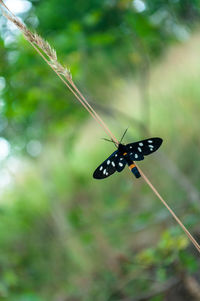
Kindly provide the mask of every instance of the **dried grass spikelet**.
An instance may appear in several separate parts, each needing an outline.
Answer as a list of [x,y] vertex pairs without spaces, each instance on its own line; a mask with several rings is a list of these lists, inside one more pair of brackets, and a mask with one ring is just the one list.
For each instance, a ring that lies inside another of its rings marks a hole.
[[[69,69],[60,64],[57,59],[57,55],[55,49],[52,48],[49,43],[36,33],[32,33],[25,25],[12,15],[7,13],[5,10],[1,9],[4,16],[18,27],[20,31],[22,31],[25,37],[29,42],[34,44],[47,56],[48,62],[60,75],[62,75],[67,78],[67,80],[71,81],[72,77]],[[8,10],[5,6],[2,0],[0,0],[0,3],[2,3],[4,7]]]

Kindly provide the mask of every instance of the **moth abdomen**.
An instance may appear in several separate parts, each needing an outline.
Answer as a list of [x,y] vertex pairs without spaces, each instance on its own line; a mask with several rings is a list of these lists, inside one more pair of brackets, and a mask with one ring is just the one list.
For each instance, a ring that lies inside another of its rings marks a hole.
[[133,174],[134,174],[136,178],[140,178],[141,176],[141,175],[138,169],[134,163],[131,163],[129,166],[129,168]]

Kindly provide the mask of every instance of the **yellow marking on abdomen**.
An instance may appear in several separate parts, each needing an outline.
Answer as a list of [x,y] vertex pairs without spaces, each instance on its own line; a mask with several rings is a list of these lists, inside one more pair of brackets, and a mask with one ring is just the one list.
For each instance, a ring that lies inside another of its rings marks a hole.
[[128,154],[126,152],[122,154],[124,155],[124,156]]
[[130,166],[129,164],[129,169],[132,170],[136,165],[135,164],[131,164]]

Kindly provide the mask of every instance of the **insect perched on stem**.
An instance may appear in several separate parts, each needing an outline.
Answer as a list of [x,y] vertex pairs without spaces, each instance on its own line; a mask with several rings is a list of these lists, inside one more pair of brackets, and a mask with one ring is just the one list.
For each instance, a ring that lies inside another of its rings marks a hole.
[[134,161],[140,161],[144,159],[144,157],[156,151],[161,145],[163,140],[160,138],[150,138],[136,142],[125,145],[121,143],[128,129],[126,129],[118,145],[112,140],[104,139],[105,140],[114,143],[118,149],[115,151],[94,171],[93,176],[96,179],[103,179],[108,177],[116,171],[121,172],[127,164],[132,173],[133,173],[137,179],[141,176],[138,169],[134,163]]

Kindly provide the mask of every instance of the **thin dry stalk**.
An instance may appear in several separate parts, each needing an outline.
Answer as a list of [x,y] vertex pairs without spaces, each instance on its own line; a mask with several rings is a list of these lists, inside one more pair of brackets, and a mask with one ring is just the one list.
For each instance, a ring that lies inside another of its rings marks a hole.
[[[97,122],[102,126],[105,131],[118,146],[119,143],[116,138],[101,118],[87,101],[74,83],[69,69],[64,67],[58,62],[56,52],[54,49],[52,49],[48,42],[44,41],[37,33],[33,33],[27,29],[25,25],[20,22],[16,17],[7,7],[2,0],[0,0],[0,4],[2,5],[4,9],[1,8],[3,15],[9,20],[16,25],[23,34],[26,39],[35,49],[38,53],[53,70],[70,90],[79,101]],[[186,228],[180,220],[166,202],[161,196],[153,185],[139,167],[137,166],[142,176],[145,181],[167,209],[173,217],[183,230],[187,236],[199,252],[200,254],[200,246],[191,234]]]
[[156,189],[146,176],[141,170],[138,166],[138,168],[142,176],[146,182],[152,190],[157,196],[168,210],[177,222],[181,227],[187,236],[191,241],[200,253],[200,247],[196,240],[194,238],[191,234],[187,229],[176,215],[172,209],[169,206]]

